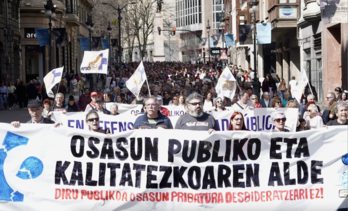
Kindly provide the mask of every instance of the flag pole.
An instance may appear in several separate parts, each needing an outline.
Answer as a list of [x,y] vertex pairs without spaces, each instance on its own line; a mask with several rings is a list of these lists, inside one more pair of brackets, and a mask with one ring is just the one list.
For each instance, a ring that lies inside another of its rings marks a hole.
[[148,80],[146,79],[147,86],[148,88],[150,98],[151,97],[151,93],[149,87]]

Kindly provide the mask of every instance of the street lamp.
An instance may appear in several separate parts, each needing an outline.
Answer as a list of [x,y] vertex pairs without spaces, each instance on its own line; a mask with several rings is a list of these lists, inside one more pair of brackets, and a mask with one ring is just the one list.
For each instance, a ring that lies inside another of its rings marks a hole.
[[56,8],[56,5],[53,5],[52,0],[47,0],[47,2],[45,6],[44,4],[45,9],[45,13],[49,18],[49,71],[53,70],[52,69],[52,58],[51,41],[51,36],[52,22],[52,18],[55,18],[56,16],[55,12]]
[[257,55],[256,48],[256,14],[254,13],[258,12],[258,3],[260,3],[256,0],[252,0],[249,4],[250,10],[249,8],[249,13],[251,14],[253,22],[254,28],[254,32],[253,30],[254,34],[253,42],[254,48],[254,68],[255,74],[257,73],[256,64]]
[[107,31],[109,35],[109,66],[110,64],[110,60],[112,56],[111,40],[110,38],[112,31],[112,29],[110,25],[110,21],[109,24],[107,28]]
[[[89,31],[89,36],[90,52],[92,49],[92,45],[91,34],[94,29],[93,28],[94,24],[92,20],[92,15],[88,15],[86,23],[87,27]],[[94,89],[94,82],[93,75],[95,74],[91,74],[90,81],[90,87],[91,93]]]
[[[117,9],[112,5],[108,3],[104,3],[106,2],[102,3],[104,5],[108,5],[110,6],[118,12],[118,18],[119,34],[119,44],[118,53],[119,63],[121,63],[121,55],[122,51],[121,42],[121,19],[122,21],[121,13],[122,9],[123,9],[128,5],[127,3],[124,7],[120,8],[119,4]],[[128,3],[131,4],[136,4],[136,2],[130,2],[132,3]]]
[[209,21],[208,19],[208,23],[206,28],[208,33],[208,46],[209,60],[209,64],[210,62],[210,53],[211,55],[210,48],[210,28]]

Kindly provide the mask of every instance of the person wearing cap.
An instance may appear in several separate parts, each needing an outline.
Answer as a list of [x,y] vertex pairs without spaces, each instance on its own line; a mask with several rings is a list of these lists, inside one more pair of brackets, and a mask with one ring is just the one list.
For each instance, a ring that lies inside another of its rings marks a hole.
[[[58,125],[62,125],[62,123],[56,123],[50,119],[49,118],[45,118],[42,116],[43,108],[41,102],[37,100],[33,100],[28,103],[28,111],[31,117],[31,119],[26,123],[37,124],[54,124],[54,127],[57,127]],[[14,121],[10,124],[15,127],[16,127],[20,126],[20,122],[18,121]]]
[[96,100],[96,104],[95,102],[96,107],[92,109],[95,111],[99,113],[101,113],[109,115],[111,114],[109,110],[107,110],[104,106],[104,100],[101,98],[97,98]]
[[133,129],[173,129],[173,127],[170,119],[166,116],[160,112],[160,105],[156,97],[150,97],[145,100],[145,111],[144,115],[139,116],[134,123]]
[[85,112],[88,112],[92,110],[96,110],[96,101],[98,98],[98,93],[96,92],[92,92],[91,95],[91,102],[88,104],[87,105],[85,109]]

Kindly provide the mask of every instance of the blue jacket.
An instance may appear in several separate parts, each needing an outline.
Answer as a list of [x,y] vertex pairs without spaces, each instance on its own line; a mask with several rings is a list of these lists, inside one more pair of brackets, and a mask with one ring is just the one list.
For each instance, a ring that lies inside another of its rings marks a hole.
[[158,111],[158,116],[157,120],[158,120],[155,126],[156,127],[151,127],[151,126],[148,121],[147,113],[145,111],[144,115],[138,117],[134,123],[133,129],[155,129],[159,128],[166,129],[173,129],[173,127],[170,119],[169,118]]

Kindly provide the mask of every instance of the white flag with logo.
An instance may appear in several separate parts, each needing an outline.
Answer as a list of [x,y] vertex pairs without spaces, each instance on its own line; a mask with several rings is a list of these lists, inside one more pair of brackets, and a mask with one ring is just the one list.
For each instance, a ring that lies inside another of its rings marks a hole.
[[52,98],[54,97],[54,92],[53,94],[52,88],[58,83],[60,83],[62,77],[64,66],[59,68],[54,69],[47,74],[44,78],[45,88],[46,86],[46,92],[48,96]]
[[141,62],[131,77],[126,81],[126,85],[129,90],[136,96],[138,96],[140,92],[140,88],[141,89],[143,84],[147,78],[145,71],[145,70],[142,60]]
[[225,96],[231,99],[232,97],[233,99],[236,89],[236,80],[228,67],[226,67],[223,71],[221,75],[215,88],[217,93],[219,97],[221,97]]
[[83,60],[80,67],[81,73],[87,74],[96,73],[103,74],[107,74],[108,66],[108,61],[109,49],[104,49],[106,50],[96,51],[84,51],[84,55]]

